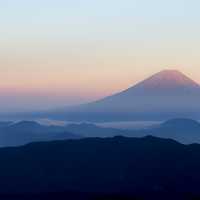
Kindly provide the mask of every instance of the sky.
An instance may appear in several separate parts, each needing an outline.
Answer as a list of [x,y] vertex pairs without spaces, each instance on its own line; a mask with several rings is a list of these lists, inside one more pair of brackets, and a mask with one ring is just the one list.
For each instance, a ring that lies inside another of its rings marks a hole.
[[200,14],[199,10],[200,1],[194,0],[122,0],[37,0],[32,1],[22,0],[0,0],[0,107],[1,111],[15,111],[41,109],[46,109],[92,101],[122,90],[155,73],[164,69],[177,69],[185,73],[196,81],[200,83]]

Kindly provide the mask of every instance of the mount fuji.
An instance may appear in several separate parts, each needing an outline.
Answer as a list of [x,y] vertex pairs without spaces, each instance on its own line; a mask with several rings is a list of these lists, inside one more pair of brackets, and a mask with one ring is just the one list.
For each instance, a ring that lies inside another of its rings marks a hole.
[[79,121],[112,121],[143,120],[164,120],[181,117],[188,118],[200,119],[200,85],[182,73],[176,70],[164,70],[129,88],[121,92],[97,101],[77,106],[67,108],[48,113],[51,118]]

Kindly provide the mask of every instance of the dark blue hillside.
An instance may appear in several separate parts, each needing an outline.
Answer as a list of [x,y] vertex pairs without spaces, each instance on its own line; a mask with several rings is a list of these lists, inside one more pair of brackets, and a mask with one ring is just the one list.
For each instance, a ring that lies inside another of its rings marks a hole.
[[0,194],[16,194],[20,193],[33,194],[53,192],[58,192],[75,191],[78,193],[84,193],[114,195],[124,195],[146,197],[153,196],[159,194],[166,196],[177,195],[180,197],[190,194],[200,196],[200,145],[183,145],[172,140],[155,138],[151,136],[139,139],[134,138],[118,137],[104,139],[96,138],[92,138],[75,140],[35,143],[16,148],[6,148],[0,149]]

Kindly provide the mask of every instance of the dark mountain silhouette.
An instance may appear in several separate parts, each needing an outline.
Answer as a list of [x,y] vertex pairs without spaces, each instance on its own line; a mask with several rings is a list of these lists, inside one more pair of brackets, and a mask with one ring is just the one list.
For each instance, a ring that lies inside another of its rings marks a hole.
[[73,107],[58,110],[47,114],[48,117],[52,118],[69,120],[82,121],[115,121],[120,120],[124,121],[133,120],[151,120],[155,119],[164,120],[180,117],[199,119],[200,117],[200,108],[199,104],[200,100],[200,86],[195,82],[180,72],[175,70],[164,70],[126,90],[116,94],[97,101],[91,103]]
[[155,138],[151,136],[139,139],[135,138],[128,138],[118,137],[102,139],[98,138],[90,138],[86,139],[48,142],[35,143],[16,148],[4,148],[0,149],[0,194],[7,194],[11,195],[18,194],[39,194],[51,192],[61,192],[74,191],[78,193],[125,196],[138,196],[145,199],[155,199],[154,197],[159,196],[159,199],[192,199],[193,196],[200,196],[200,171],[200,145],[184,145],[168,139]]
[[45,126],[35,122],[31,121],[20,121],[22,122],[14,123],[10,123],[0,126],[0,146],[16,146],[25,144],[36,141],[46,141],[57,140],[70,139],[74,139],[81,138],[81,136],[74,134],[68,132],[65,127],[57,126]]

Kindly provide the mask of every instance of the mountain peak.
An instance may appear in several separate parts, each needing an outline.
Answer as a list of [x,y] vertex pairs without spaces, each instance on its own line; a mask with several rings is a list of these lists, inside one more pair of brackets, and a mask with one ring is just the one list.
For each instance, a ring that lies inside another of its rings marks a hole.
[[163,70],[153,75],[154,77],[157,76],[164,78],[176,79],[177,78],[188,79],[186,80],[190,79],[191,82],[192,80],[180,71],[173,69],[165,69],[167,70]]
[[200,86],[194,81],[182,73],[176,70],[164,70],[127,89],[115,94],[93,102],[75,107],[68,107],[64,113],[63,111],[54,113],[52,114],[58,116],[63,115],[63,119],[71,121],[75,120],[78,121],[102,121],[120,121],[143,120],[159,120],[181,117],[199,119],[200,115],[200,109],[199,105],[200,99]]
[[176,119],[172,119],[167,121],[160,125],[163,127],[175,127],[175,128],[179,127],[184,128],[188,127],[192,128],[196,127],[200,128],[200,123],[197,121],[192,119],[186,118],[174,118]]
[[164,70],[163,70],[157,73],[173,74],[181,74],[183,73],[178,70],[174,69],[166,69]]
[[16,127],[14,128],[18,127],[31,128],[35,127],[33,128],[40,127],[38,128],[42,127],[40,124],[34,121],[21,121],[19,122],[18,122],[12,125],[12,127]]
[[182,75],[182,72],[176,69],[165,69],[159,72],[160,73],[179,73],[180,74],[181,73]]
[[164,70],[155,74],[149,78],[141,82],[137,85],[136,86],[145,88],[149,89],[154,88],[166,89],[181,88],[200,88],[199,84],[198,84],[194,81],[181,72],[177,70]]

